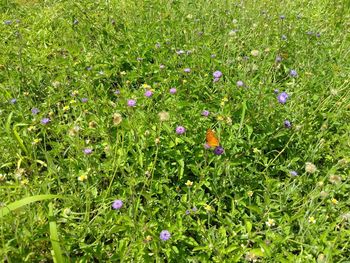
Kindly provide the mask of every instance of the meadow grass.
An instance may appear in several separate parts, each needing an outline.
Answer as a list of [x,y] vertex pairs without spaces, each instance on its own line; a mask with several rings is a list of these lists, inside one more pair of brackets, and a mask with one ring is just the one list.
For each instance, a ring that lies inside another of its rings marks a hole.
[[[24,1],[8,1],[1,2],[0,95],[1,146],[0,173],[0,258],[7,262],[350,262],[349,160],[350,80],[350,6],[349,1],[271,1],[181,1],[177,0],[133,1],[128,0]],[[206,144],[206,129],[214,130],[222,148],[209,148]]]

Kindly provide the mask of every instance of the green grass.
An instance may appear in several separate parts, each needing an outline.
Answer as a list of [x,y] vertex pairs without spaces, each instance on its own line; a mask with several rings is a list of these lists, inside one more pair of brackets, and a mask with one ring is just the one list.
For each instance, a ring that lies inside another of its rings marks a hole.
[[[350,206],[349,196],[350,74],[349,37],[350,6],[348,1],[203,1],[131,1],[127,0],[109,1],[8,1],[1,2],[0,95],[0,144],[1,148],[0,167],[0,258],[7,262],[253,262],[349,262]],[[225,152],[221,156],[203,147],[207,128],[214,129]],[[276,89],[289,95],[286,104],[278,103]],[[111,206],[116,198],[124,201],[121,209],[113,210]],[[162,230],[168,230],[172,238],[163,242],[159,236]],[[224,74],[218,82],[213,82],[213,73],[218,69]],[[176,126],[184,126],[187,130],[182,136],[175,133]],[[169,120],[160,121],[159,112],[169,112]],[[136,99],[136,107],[127,107],[128,99]],[[149,99],[143,95],[147,88],[154,92]],[[284,127],[285,119],[293,123],[289,129]],[[41,123],[42,118],[51,118],[47,126]],[[177,89],[176,95],[168,93],[171,86]],[[203,110],[210,110],[208,118],[201,115]],[[32,107],[41,110],[37,115],[31,113]],[[297,77],[289,76],[292,69],[297,71]],[[86,148],[93,149],[91,154],[83,154]],[[237,87],[237,81],[243,81],[244,87]],[[283,59],[276,63],[277,55]]]

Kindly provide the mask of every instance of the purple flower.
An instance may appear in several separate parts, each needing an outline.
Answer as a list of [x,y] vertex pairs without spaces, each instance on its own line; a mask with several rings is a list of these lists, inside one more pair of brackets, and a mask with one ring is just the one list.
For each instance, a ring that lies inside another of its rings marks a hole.
[[285,15],[280,15],[280,19],[283,20],[285,19]]
[[10,20],[5,20],[4,23],[6,25],[8,25],[12,24],[12,21]]
[[191,214],[190,213],[190,210],[186,210],[185,213],[187,215]]
[[88,98],[81,98],[81,102],[86,103],[88,100]]
[[213,82],[218,82],[220,79],[221,78],[214,78]]
[[17,99],[16,98],[12,98],[10,101],[11,104],[15,104],[17,101]]
[[31,111],[33,115],[35,115],[39,113],[41,111],[37,108],[32,108]]
[[239,87],[243,87],[244,85],[243,81],[240,80],[236,82],[236,85]]
[[322,35],[320,33],[316,33],[316,37],[320,37]]
[[123,204],[123,201],[118,199],[119,200],[115,200],[112,204],[112,208],[115,210],[120,210],[118,209],[122,208]]
[[90,155],[92,153],[92,149],[90,148],[85,148],[83,151],[85,155]]
[[128,106],[131,107],[135,107],[136,105],[136,101],[132,99],[129,99],[127,103]]
[[203,116],[208,117],[210,113],[208,110],[203,110],[201,114]]
[[222,155],[224,152],[224,148],[220,146],[217,146],[214,150],[214,154],[218,155]]
[[168,230],[165,230],[161,231],[160,235],[160,239],[164,241],[166,241],[170,239],[171,235],[169,231]]
[[161,47],[160,43],[156,43],[155,46],[156,48],[160,48]]
[[275,63],[280,63],[282,61],[282,57],[278,56],[277,56],[275,60],[277,62]]
[[147,90],[144,94],[144,96],[149,97],[150,97],[154,94],[153,93],[151,90]]
[[289,172],[291,176],[296,176],[299,174],[295,171],[293,170]]
[[298,75],[296,70],[293,69],[289,71],[291,72],[289,73],[291,77],[297,77]]
[[278,89],[274,89],[274,93],[277,94],[279,93],[279,90]]
[[288,95],[286,92],[281,92],[283,93],[280,93],[277,97],[279,103],[284,104],[285,104],[289,96]]
[[178,91],[177,90],[176,88],[172,88],[168,91],[172,94],[174,94]]
[[190,73],[191,71],[191,69],[189,68],[185,68],[184,71],[186,73]]
[[213,73],[213,77],[215,78],[219,78],[218,79],[222,77],[222,75],[223,75],[221,71],[216,71]]
[[193,212],[197,212],[198,208],[197,210],[197,207],[193,207],[192,210]]
[[291,124],[289,120],[285,120],[284,123],[285,128],[291,128],[292,125]]
[[286,35],[282,35],[281,38],[283,40],[287,40],[287,36]]
[[41,121],[42,124],[44,125],[48,124],[51,120],[48,118],[43,118]]
[[115,96],[116,95],[119,95],[120,93],[120,89],[119,91],[118,89],[114,91]]
[[184,134],[186,130],[183,126],[177,126],[176,129],[176,133],[180,135]]

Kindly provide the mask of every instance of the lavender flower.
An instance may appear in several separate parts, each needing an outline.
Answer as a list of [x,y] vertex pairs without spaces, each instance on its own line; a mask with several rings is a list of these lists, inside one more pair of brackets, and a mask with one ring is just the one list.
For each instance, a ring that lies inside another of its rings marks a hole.
[[280,15],[280,19],[283,20],[285,19],[285,15]]
[[92,149],[90,148],[85,148],[83,151],[85,155],[90,155],[92,153]]
[[4,23],[6,25],[8,25],[12,24],[12,21],[10,20],[5,20]]
[[191,214],[190,213],[190,210],[186,210],[185,213],[187,215]]
[[213,82],[218,82],[220,79],[221,78],[214,78]]
[[240,80],[236,82],[236,85],[239,87],[243,87],[244,85],[243,81]]
[[285,104],[289,96],[288,95],[286,92],[281,92],[283,93],[280,93],[277,97],[279,103],[284,104]]
[[197,210],[197,207],[193,207],[192,210],[193,212],[197,212],[198,208]]
[[214,150],[214,154],[218,155],[222,155],[224,152],[224,148],[220,146],[217,146]]
[[281,38],[283,40],[287,40],[287,36],[286,35],[282,35]]
[[202,146],[205,147],[203,148],[207,150],[211,148],[211,146],[206,143]]
[[35,115],[39,113],[41,111],[37,108],[32,108],[31,111],[33,115]]
[[208,110],[203,110],[201,114],[203,116],[208,117],[210,113]]
[[191,69],[189,68],[185,68],[184,71],[186,73],[190,73],[191,71]]
[[174,94],[178,91],[177,90],[176,88],[172,88],[168,91],[172,94]]
[[128,106],[131,107],[135,107],[136,105],[136,101],[132,99],[129,99],[127,103]]
[[115,210],[120,210],[118,209],[122,208],[123,204],[123,201],[118,199],[119,200],[115,200],[112,205],[112,208]]
[[164,241],[166,241],[170,239],[171,235],[169,231],[168,230],[165,230],[161,231],[160,235],[160,239]]
[[275,60],[277,62],[275,63],[280,63],[282,61],[282,57],[281,56],[277,56]]
[[17,99],[16,98],[12,98],[10,101],[11,104],[15,104],[17,101]]
[[176,131],[177,134],[181,135],[185,133],[186,129],[182,126],[177,126]]
[[293,170],[289,172],[291,176],[296,176],[299,174],[295,171]]
[[119,91],[118,89],[114,91],[115,96],[116,95],[119,95],[120,93],[120,89]]
[[222,77],[222,75],[223,75],[221,71],[216,71],[213,73],[213,77],[215,78],[219,78],[218,79]]
[[86,103],[88,100],[88,98],[81,98],[81,102],[84,103]]
[[285,120],[284,123],[284,127],[287,128],[291,128],[292,125],[291,124],[289,120]]
[[144,94],[144,96],[149,97],[150,97],[154,94],[153,93],[151,90],[147,90]]
[[279,93],[279,90],[278,89],[274,89],[274,93],[277,94]]
[[48,118],[43,118],[41,121],[42,124],[44,125],[48,124],[51,120]]
[[291,77],[297,77],[298,75],[296,70],[293,69],[289,71],[291,72],[289,73]]

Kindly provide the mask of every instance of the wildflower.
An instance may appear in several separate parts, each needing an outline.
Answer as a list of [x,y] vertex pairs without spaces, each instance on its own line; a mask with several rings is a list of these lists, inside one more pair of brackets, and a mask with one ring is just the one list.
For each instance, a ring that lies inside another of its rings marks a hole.
[[217,118],[218,121],[223,121],[224,119],[224,117],[220,115],[218,115]]
[[24,185],[28,185],[29,181],[26,177],[25,179],[21,180],[20,184],[21,182],[21,185],[26,186]]
[[190,73],[191,71],[191,69],[189,68],[185,68],[184,71],[186,73]]
[[74,97],[78,95],[79,95],[79,91],[78,90],[74,90],[71,94],[72,97]]
[[168,121],[170,118],[170,116],[168,112],[162,111],[163,112],[159,112],[158,114],[160,121]]
[[257,255],[252,252],[247,252],[245,258],[246,261],[251,262],[257,262],[258,260],[258,259]]
[[149,97],[150,97],[154,94],[153,93],[151,90],[147,90],[144,94],[144,96]]
[[16,98],[12,98],[10,101],[11,104],[15,104],[17,101],[17,99]]
[[193,207],[192,210],[193,212],[197,212],[198,208],[197,210],[197,207]]
[[118,89],[114,91],[114,93],[115,95],[119,95],[120,94],[120,90]]
[[135,107],[136,105],[136,101],[132,99],[129,99],[127,103],[128,106],[131,107]]
[[209,212],[213,210],[212,206],[211,206],[207,204],[206,205],[205,203],[204,208],[207,212]]
[[69,135],[72,136],[76,136],[80,130],[80,127],[78,126],[74,126],[73,128],[69,130]]
[[6,25],[11,25],[12,23],[12,21],[10,20],[5,20],[4,23]]
[[177,126],[176,131],[176,133],[180,135],[185,133],[186,129],[182,126]]
[[313,163],[307,162],[306,162],[305,166],[305,170],[307,173],[311,173],[311,174],[316,172],[317,168],[316,167]]
[[205,149],[210,149],[212,147],[206,143],[203,145]]
[[268,219],[268,221],[264,223],[269,227],[275,226],[275,220],[273,219]]
[[329,180],[332,184],[337,184],[341,183],[342,179],[341,176],[337,175],[330,175]]
[[243,87],[244,85],[243,81],[240,80],[236,82],[236,85],[239,87]]
[[274,93],[277,94],[279,93],[279,90],[278,89],[274,89]]
[[35,115],[39,113],[41,111],[37,108],[32,108],[31,111],[33,115]]
[[338,200],[334,198],[331,199],[332,204],[336,205],[338,202]]
[[282,57],[281,56],[277,56],[275,60],[276,63],[280,63],[282,61]]
[[220,79],[221,78],[214,78],[213,82],[218,82]]
[[63,111],[68,111],[70,108],[68,105],[63,107]]
[[98,124],[94,121],[90,121],[92,122],[89,122],[89,128],[95,128],[97,125]]
[[320,194],[321,199],[322,198],[326,198],[328,196],[328,192],[324,191],[321,191]]
[[253,191],[248,191],[247,194],[250,198],[251,197],[253,196]]
[[83,151],[85,155],[90,155],[92,153],[92,149],[90,148],[85,148]]
[[185,213],[187,215],[191,214],[190,213],[190,210],[186,210]]
[[287,40],[287,36],[286,35],[282,35],[281,38],[283,40]]
[[218,155],[222,155],[224,152],[224,148],[220,146],[217,146],[214,150],[214,154]]
[[158,136],[155,140],[155,144],[159,144],[160,142],[160,138]]
[[166,241],[170,239],[171,235],[169,231],[167,230],[162,230],[160,234],[160,239],[164,241]]
[[283,20],[285,19],[285,15],[280,15],[280,19]]
[[289,73],[290,76],[293,77],[297,77],[298,75],[296,70],[292,69],[291,69]]
[[114,210],[118,210],[122,208],[123,205],[123,201],[118,199],[116,200],[112,203],[112,207]]
[[222,75],[223,75],[221,71],[216,71],[213,73],[213,77],[215,78],[219,78],[218,79],[222,77]]
[[259,55],[259,51],[257,50],[252,50],[251,53],[251,55],[257,57]]
[[81,98],[81,102],[84,103],[86,103],[88,100],[88,98]]
[[151,237],[153,236],[147,235],[144,241],[144,242],[148,242],[152,241],[153,238]]
[[35,138],[32,143],[32,145],[36,145],[40,143],[41,141],[41,139]]
[[284,123],[284,127],[287,128],[291,128],[292,125],[289,120],[285,120]]
[[137,61],[141,62],[143,59],[144,58],[138,57],[137,56]]
[[281,92],[283,93],[280,93],[277,97],[279,103],[284,104],[285,104],[289,96],[286,92]]
[[160,43],[156,43],[155,46],[155,48],[160,48],[161,46],[161,44]]
[[85,174],[83,174],[78,177],[78,181],[83,182],[87,180],[87,175]]
[[210,113],[208,110],[203,110],[201,114],[203,116],[208,117]]
[[161,64],[160,64],[159,68],[162,69],[166,68],[165,67],[165,65]]
[[189,180],[187,180],[187,182],[185,184],[186,186],[191,187],[193,184],[193,182]]
[[41,121],[42,124],[44,125],[48,124],[51,120],[48,118],[43,118]]
[[119,125],[122,121],[122,115],[119,113],[114,113],[113,118],[113,123],[115,126]]
[[308,219],[309,223],[313,224],[316,223],[316,219],[315,219],[313,216],[309,217],[309,221]]
[[299,174],[295,171],[293,170],[289,172],[291,176],[296,176]]
[[231,117],[226,117],[226,122],[229,126],[230,125],[232,124],[232,120]]

